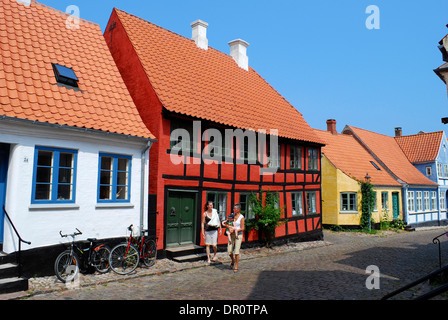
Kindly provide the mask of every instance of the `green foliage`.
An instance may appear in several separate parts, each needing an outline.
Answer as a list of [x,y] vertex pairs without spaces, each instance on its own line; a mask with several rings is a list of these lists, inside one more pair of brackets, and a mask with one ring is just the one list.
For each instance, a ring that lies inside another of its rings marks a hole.
[[399,219],[395,219],[390,223],[390,227],[391,229],[400,230],[404,230],[406,226],[405,222],[403,220]]
[[372,184],[368,182],[364,182],[360,181],[362,198],[361,201],[362,216],[361,219],[361,228],[366,229],[368,229],[371,222],[371,215],[374,207],[375,199],[375,193],[373,190],[373,186]]
[[281,221],[284,209],[279,207],[279,197],[277,193],[268,191],[261,190],[259,197],[255,194],[251,194],[249,201],[251,212],[255,218],[246,220],[246,226],[249,230],[253,229],[262,231],[263,237],[268,247],[270,246],[270,243],[275,236],[275,232],[276,228],[287,221]]

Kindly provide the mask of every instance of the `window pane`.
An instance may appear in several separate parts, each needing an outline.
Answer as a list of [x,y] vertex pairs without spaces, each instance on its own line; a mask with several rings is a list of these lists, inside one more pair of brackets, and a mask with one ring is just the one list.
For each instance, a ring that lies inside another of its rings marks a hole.
[[123,185],[121,186],[127,185],[128,179],[128,173],[126,172],[118,172],[117,177],[117,185]]
[[100,199],[103,200],[111,200],[111,186],[100,186]]
[[128,171],[128,164],[129,160],[127,159],[119,158],[118,161],[118,170],[121,171]]
[[342,206],[341,210],[344,211],[348,211],[348,195],[346,194],[341,194],[341,208]]
[[117,190],[116,199],[122,200],[126,200],[128,197],[128,188],[125,186],[120,186],[116,188],[118,189]]
[[65,183],[69,184],[72,183],[72,174],[73,170],[71,169],[59,169],[59,183]]
[[59,166],[61,167],[68,168],[72,168],[73,166],[73,161],[74,155],[69,153],[61,153],[59,162],[60,160]]
[[50,200],[51,190],[51,185],[49,184],[37,184],[36,187],[36,192],[35,199],[38,200]]
[[112,172],[110,171],[101,171],[101,175],[100,182],[101,185],[111,185],[112,183]]
[[52,168],[40,167],[37,168],[36,181],[38,183],[50,183],[51,181],[52,172]]
[[53,156],[53,152],[45,151],[39,151],[38,154],[38,166],[44,166],[51,167],[52,165]]
[[349,209],[352,211],[356,211],[356,194],[350,194],[350,205]]
[[102,157],[101,160],[101,169],[104,170],[112,170],[113,160],[113,158],[109,157]]
[[58,200],[71,200],[72,198],[72,187],[71,185],[67,185],[63,184],[65,185],[59,185],[58,188]]

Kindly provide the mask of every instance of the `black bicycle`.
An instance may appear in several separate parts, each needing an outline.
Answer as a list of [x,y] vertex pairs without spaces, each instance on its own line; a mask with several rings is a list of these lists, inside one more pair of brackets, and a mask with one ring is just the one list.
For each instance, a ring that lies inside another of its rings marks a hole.
[[60,234],[62,238],[72,237],[71,243],[68,249],[61,253],[56,259],[54,267],[55,273],[58,279],[65,283],[73,281],[78,276],[80,271],[85,273],[91,266],[101,273],[107,273],[110,269],[109,259],[110,253],[110,249],[104,244],[97,244],[97,239],[91,238],[87,239],[89,246],[84,249],[79,247],[75,242],[76,237],[82,234],[81,230],[75,229],[78,231],[72,234],[63,235],[60,230]]

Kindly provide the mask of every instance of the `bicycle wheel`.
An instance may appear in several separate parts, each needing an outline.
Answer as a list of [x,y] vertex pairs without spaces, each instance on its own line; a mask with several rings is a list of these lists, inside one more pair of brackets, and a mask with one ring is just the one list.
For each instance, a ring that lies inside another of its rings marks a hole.
[[155,263],[157,255],[157,246],[155,241],[147,239],[145,241],[143,245],[142,254],[141,258],[142,258],[144,264],[149,267],[153,266]]
[[109,260],[110,266],[114,272],[118,273],[123,275],[128,274],[135,270],[138,265],[139,261],[139,254],[137,249],[132,245],[128,245],[127,243],[123,243],[118,245],[112,249],[110,255]]
[[110,271],[110,266],[109,259],[111,250],[107,246],[103,246],[98,249],[93,251],[91,255],[91,263],[99,273],[106,273]]
[[79,272],[79,261],[76,255],[70,250],[66,250],[59,255],[56,260],[54,267],[55,273],[58,279],[64,283],[70,282],[74,280],[78,276]]

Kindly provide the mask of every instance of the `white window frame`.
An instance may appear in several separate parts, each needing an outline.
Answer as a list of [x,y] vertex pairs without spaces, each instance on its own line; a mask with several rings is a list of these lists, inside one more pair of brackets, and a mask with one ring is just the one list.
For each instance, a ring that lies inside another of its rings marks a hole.
[[408,212],[415,212],[415,192],[413,191],[408,191],[407,194],[407,206]]
[[382,210],[387,210],[389,207],[389,192],[383,192],[385,191],[381,192],[381,202]]
[[304,215],[303,210],[303,192],[292,192],[291,194],[292,214],[293,217],[302,216]]
[[317,203],[316,196],[317,192],[315,191],[307,191],[306,194],[306,198],[307,206],[306,211],[307,209],[307,214],[316,214],[317,212]]
[[431,210],[430,203],[430,192],[428,191],[424,191],[424,200],[423,204],[424,206],[423,210],[425,211],[429,211]]
[[416,211],[418,212],[422,212],[423,210],[423,192],[421,191],[416,191]]
[[445,191],[441,190],[439,194],[439,200],[440,210],[442,210],[446,211],[446,200]]
[[436,191],[432,191],[431,194],[431,206],[432,210],[437,210],[437,193]]

